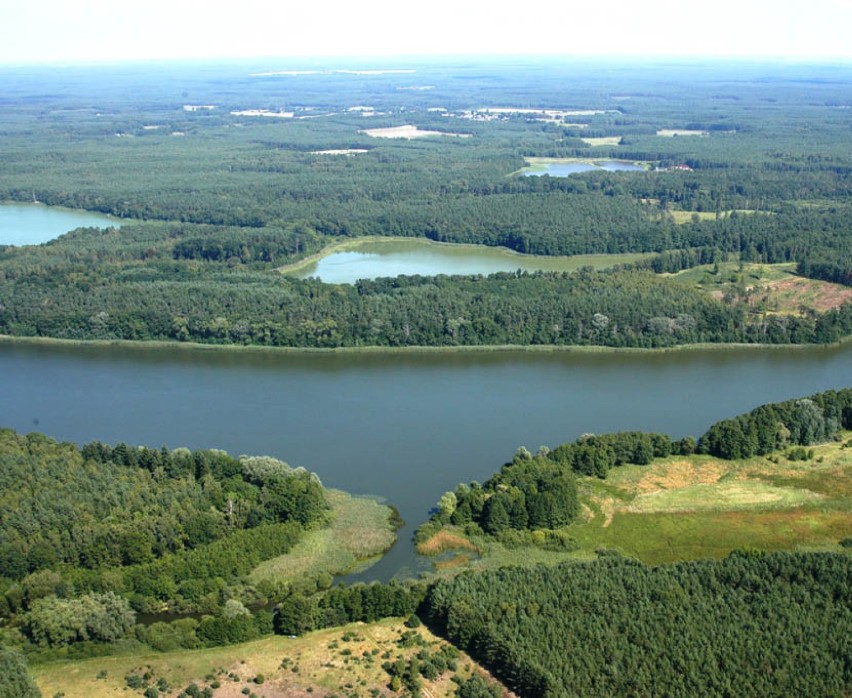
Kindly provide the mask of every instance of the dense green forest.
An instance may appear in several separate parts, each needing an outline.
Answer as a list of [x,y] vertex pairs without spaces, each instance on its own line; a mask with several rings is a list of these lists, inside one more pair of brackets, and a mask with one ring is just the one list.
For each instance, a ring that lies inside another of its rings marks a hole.
[[[59,79],[47,71],[1,70],[3,156],[0,160],[0,200],[57,204],[125,217],[120,229],[77,231],[42,246],[0,248],[0,333],[85,339],[168,340],[303,347],[534,344],[586,344],[651,347],[700,342],[826,343],[852,333],[849,308],[791,313],[754,313],[657,275],[729,258],[758,263],[795,262],[804,276],[848,285],[852,266],[848,237],[852,160],[848,134],[848,67],[806,65],[657,65],[638,68],[523,62],[516,64],[417,64],[413,74],[359,75],[323,69],[314,74],[266,74],[256,65],[161,66],[147,73],[134,66],[70,68]],[[283,278],[274,270],[343,238],[363,235],[395,235],[508,247],[542,255],[655,251],[661,255],[636,269],[594,274],[378,280],[342,287]],[[643,172],[590,172],[564,177],[516,175],[528,156],[647,162]],[[378,139],[365,131],[404,124],[467,138]],[[288,118],[268,118],[245,110],[290,113]],[[138,88],[131,94],[122,88],[130,78]]]
[[[271,614],[251,615],[245,604],[256,607],[291,592],[288,584],[247,585],[246,577],[260,562],[288,552],[308,529],[324,525],[329,517],[325,491],[315,475],[268,457],[232,457],[221,451],[135,447],[92,442],[81,448],[34,433],[24,436],[5,429],[0,434],[0,552],[1,576],[0,614],[37,647],[59,647],[82,642],[113,642],[133,635],[137,612],[204,612],[210,615],[201,623],[190,618],[183,624],[146,629],[139,638],[155,647],[186,646],[189,641],[197,645],[249,639],[271,626]],[[305,579],[305,586],[316,590],[316,581]]]
[[732,696],[847,695],[852,685],[852,656],[848,646],[852,634],[851,557],[841,554],[795,553],[736,553],[723,560],[688,562],[652,568],[631,560],[617,558],[549,567],[509,568],[478,574],[468,573],[430,587],[426,604],[429,619],[455,644],[483,662],[521,696],[547,698],[570,696],[719,695]]

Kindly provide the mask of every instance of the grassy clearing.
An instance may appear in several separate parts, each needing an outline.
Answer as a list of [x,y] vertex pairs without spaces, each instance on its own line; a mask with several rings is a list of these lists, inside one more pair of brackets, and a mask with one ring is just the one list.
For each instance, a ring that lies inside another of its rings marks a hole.
[[[389,676],[380,666],[385,661],[394,661],[400,657],[408,660],[425,647],[432,652],[445,643],[422,626],[416,630],[424,644],[401,648],[400,638],[408,630],[400,619],[387,619],[373,624],[358,623],[334,629],[319,631],[294,639],[274,636],[246,644],[218,648],[128,657],[111,657],[33,666],[31,671],[44,696],[52,696],[62,692],[66,698],[81,698],[121,696],[141,696],[144,689],[133,690],[126,686],[125,675],[150,673],[152,683],[163,677],[171,688],[165,695],[174,696],[193,682],[203,689],[216,681],[221,685],[213,690],[215,698],[241,698],[251,693],[268,698],[324,698],[329,696],[370,695],[373,689],[380,691],[375,695],[393,695],[388,691]],[[424,696],[447,698],[455,695],[456,686],[450,679],[453,672],[448,672],[435,681],[424,680]],[[475,672],[488,676],[463,652],[459,658],[456,674],[465,678]],[[101,672],[107,672],[104,678],[96,678]],[[261,675],[262,683],[254,681]]]
[[834,546],[852,530],[852,453],[837,442],[814,447],[814,460],[792,462],[778,454],[778,464],[762,457],[741,461],[724,461],[702,456],[662,459],[647,467],[629,466],[613,470],[606,481],[582,480],[583,499],[591,504],[592,518],[568,527],[581,549],[589,551],[601,546],[615,548],[653,564],[702,557],[722,557],[735,548],[750,547],[777,550],[816,546]]
[[[852,535],[852,447],[846,449],[841,441],[814,446],[812,460],[791,462],[781,453],[739,461],[726,461],[706,456],[662,458],[647,466],[628,465],[611,470],[606,480],[582,478],[578,481],[583,513],[578,521],[565,528],[578,547],[572,552],[553,552],[528,546],[510,548],[486,538],[470,539],[482,556],[467,563],[466,568],[489,569],[506,565],[554,564],[569,559],[589,559],[600,549],[614,549],[650,564],[711,557],[720,558],[741,547],[768,550],[837,550],[839,541]],[[457,573],[464,565],[457,559],[451,564],[436,565],[436,574]],[[843,433],[843,440],[852,443],[852,433]],[[454,532],[453,541],[462,534]]]
[[729,303],[748,305],[754,313],[797,315],[808,309],[823,312],[835,308],[852,299],[852,289],[842,285],[801,277],[795,274],[795,263],[768,265],[747,263],[742,265],[733,261],[719,264],[717,274],[712,265],[704,265],[680,272],[670,277],[676,282],[693,286]]
[[608,146],[618,146],[621,140],[621,136],[611,136],[609,137],[598,137],[582,138],[580,139],[591,147]]
[[[697,220],[703,221],[710,220],[716,220],[717,216],[716,212],[710,212],[706,211],[698,212],[674,210],[670,210],[665,213],[677,224],[685,224]],[[728,218],[733,213],[740,215],[749,215],[756,214],[771,215],[771,212],[760,211],[752,209],[723,210],[719,214],[719,218]]]
[[390,508],[373,499],[356,497],[340,491],[330,490],[327,495],[332,508],[332,524],[328,527],[307,533],[289,554],[262,562],[250,575],[251,581],[255,583],[268,578],[291,581],[324,573],[333,575],[348,572],[386,551],[395,541],[395,530],[389,519],[392,513]]

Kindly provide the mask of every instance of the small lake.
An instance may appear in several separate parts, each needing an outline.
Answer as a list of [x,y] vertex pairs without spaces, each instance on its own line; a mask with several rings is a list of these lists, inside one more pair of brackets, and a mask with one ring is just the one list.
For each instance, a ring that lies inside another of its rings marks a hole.
[[396,505],[406,522],[396,546],[361,579],[388,579],[397,574],[414,575],[430,564],[415,554],[410,537],[443,492],[463,481],[485,481],[523,444],[533,450],[575,439],[583,433],[640,430],[699,436],[715,421],[741,413],[763,403],[807,395],[830,388],[852,386],[852,343],[832,348],[691,350],[667,353],[621,352],[461,352],[313,353],[104,346],[0,344],[0,425],[82,444],[95,439],[159,447],[222,448],[233,454],[267,454],[319,473],[324,484],[359,494],[377,495]]
[[0,204],[0,245],[34,245],[47,242],[79,227],[96,227],[103,228],[120,225],[119,219],[102,214],[79,210],[47,206],[41,204],[30,203],[26,204]]
[[573,271],[587,264],[597,268],[634,261],[644,255],[583,255],[571,257],[552,257],[520,254],[507,249],[477,245],[457,245],[412,239],[365,241],[353,249],[333,251],[315,262],[295,270],[291,273],[298,278],[316,277],[327,283],[352,284],[358,280],[403,275],[486,275],[500,272],[533,271]]
[[608,171],[612,172],[623,171],[645,171],[645,167],[631,162],[614,160],[603,160],[591,162],[552,162],[543,164],[544,169],[524,172],[523,176],[539,176],[566,177],[575,174],[591,171]]

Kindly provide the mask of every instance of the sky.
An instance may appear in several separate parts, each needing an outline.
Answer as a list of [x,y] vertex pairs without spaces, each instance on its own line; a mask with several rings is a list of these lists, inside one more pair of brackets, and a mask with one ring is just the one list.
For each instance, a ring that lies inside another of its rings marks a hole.
[[0,64],[103,62],[141,60],[270,57],[467,55],[526,55],[740,57],[772,57],[793,59],[852,60],[852,0],[714,0],[698,3],[670,0],[538,0],[529,3],[516,0],[284,0],[135,0],[1,0],[0,5]]

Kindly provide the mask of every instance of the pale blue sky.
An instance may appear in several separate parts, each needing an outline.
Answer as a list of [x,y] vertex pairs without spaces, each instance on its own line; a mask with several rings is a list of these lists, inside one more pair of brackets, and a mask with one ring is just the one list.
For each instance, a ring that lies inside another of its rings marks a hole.
[[420,0],[413,2],[382,0],[241,0],[134,0],[0,0],[0,63],[61,62],[268,56],[357,56],[483,54],[545,54],[756,57],[761,56],[852,60],[852,0],[711,0],[699,3],[670,0],[537,0],[531,3],[514,0]]

